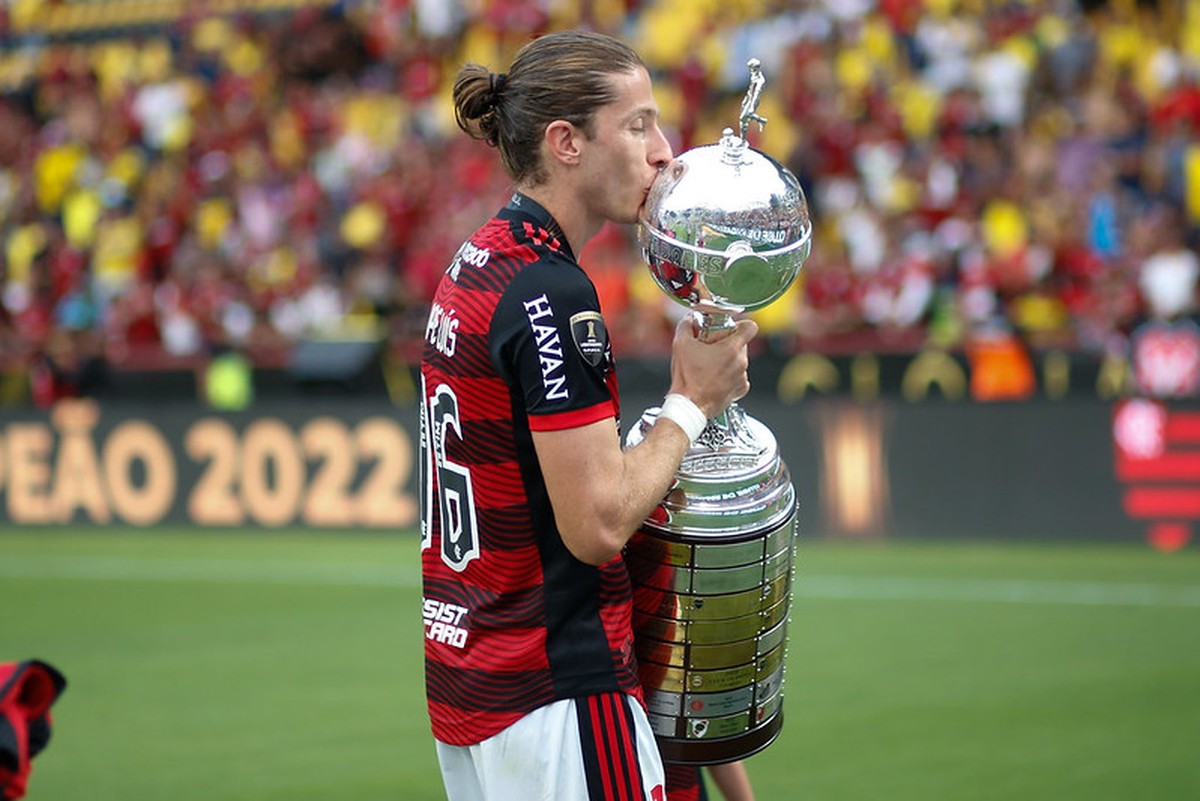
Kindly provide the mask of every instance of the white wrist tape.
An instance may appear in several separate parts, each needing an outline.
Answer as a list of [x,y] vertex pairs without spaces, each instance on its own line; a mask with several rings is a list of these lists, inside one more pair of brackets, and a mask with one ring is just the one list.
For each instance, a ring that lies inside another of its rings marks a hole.
[[673,393],[667,395],[662,404],[658,417],[668,419],[680,426],[687,435],[690,443],[694,443],[707,426],[708,419],[698,406],[690,399],[681,394]]

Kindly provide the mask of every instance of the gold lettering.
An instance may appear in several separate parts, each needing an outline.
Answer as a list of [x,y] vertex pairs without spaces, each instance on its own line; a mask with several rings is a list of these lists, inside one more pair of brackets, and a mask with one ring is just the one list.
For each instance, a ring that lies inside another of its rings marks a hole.
[[411,370],[407,363],[384,360],[382,368],[386,388],[390,399],[394,405],[406,405],[412,403],[416,397],[416,387],[412,377]]
[[855,356],[851,364],[851,378],[852,394],[856,399],[865,401],[878,399],[880,392],[880,367],[878,358],[874,354],[866,353],[860,353]]
[[82,509],[93,522],[105,523],[110,521],[111,515],[105,495],[95,447],[91,433],[99,418],[99,408],[92,400],[64,400],[55,405],[51,415],[52,423],[61,432],[55,468],[51,502],[57,522],[66,523],[73,519],[77,510]]
[[965,372],[960,364],[947,353],[935,350],[921,352],[911,363],[902,378],[902,394],[907,401],[914,402],[923,400],[927,395],[931,387],[937,386],[945,398],[952,400],[961,400],[967,392],[967,382]]
[[300,437],[305,456],[318,464],[302,508],[304,523],[315,526],[348,527],[355,523],[353,499],[350,493],[350,486],[354,478],[357,462],[354,443],[345,424],[335,418],[323,417],[311,421],[303,427]]
[[785,366],[780,376],[777,393],[782,403],[795,403],[803,399],[810,389],[826,394],[833,392],[837,389],[839,381],[837,370],[832,361],[823,355],[815,353],[803,353],[792,358]]
[[1066,396],[1070,389],[1070,359],[1064,352],[1057,350],[1047,352],[1043,365],[1043,386],[1047,397],[1057,400]]
[[1106,355],[1102,361],[1096,383],[1096,393],[1101,399],[1108,400],[1121,397],[1127,394],[1132,384],[1130,365],[1125,357],[1113,355]]
[[404,429],[392,420],[382,417],[364,420],[355,430],[355,438],[360,454],[367,458],[375,457],[376,463],[367,476],[356,498],[357,519],[361,525],[377,527],[409,527],[417,522],[417,503],[411,495],[403,491],[410,477],[413,459],[413,445]]
[[8,509],[10,520],[20,524],[45,524],[53,521],[49,492],[50,469],[49,459],[52,443],[52,437],[48,425],[41,423],[17,423],[9,426],[7,435],[9,471]]
[[[143,421],[126,421],[116,427],[107,438],[103,451],[103,466],[113,507],[120,519],[132,524],[143,526],[156,524],[166,516],[176,496],[177,472],[172,451],[164,436],[153,426]],[[145,474],[140,487],[134,484],[131,467],[135,461],[140,461]]]
[[235,491],[238,444],[235,432],[227,422],[217,419],[206,419],[198,422],[189,429],[185,437],[185,447],[189,456],[197,462],[209,459],[187,501],[188,516],[198,525],[229,526],[241,524],[245,518],[244,511]]
[[241,480],[242,497],[252,518],[262,525],[275,527],[287,524],[294,520],[304,488],[305,466],[294,435],[284,423],[276,419],[263,419],[255,422],[246,430],[243,438]]

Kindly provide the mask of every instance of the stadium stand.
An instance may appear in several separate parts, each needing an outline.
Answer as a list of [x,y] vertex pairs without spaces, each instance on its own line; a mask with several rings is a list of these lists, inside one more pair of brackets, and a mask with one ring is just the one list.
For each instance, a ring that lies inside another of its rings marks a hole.
[[[10,0],[0,4],[0,284],[0,364],[7,376],[0,398],[16,402],[100,392],[106,369],[198,369],[216,349],[241,351],[258,367],[283,367],[297,343],[310,339],[383,340],[396,361],[410,359],[419,343],[431,288],[462,239],[505,198],[506,181],[492,152],[456,132],[447,100],[454,69],[466,59],[496,65],[538,31],[583,24],[622,35],[639,48],[656,74],[659,100],[677,150],[710,141],[736,116],[749,56],[761,58],[769,81],[761,110],[772,122],[753,143],[787,162],[805,186],[817,226],[815,252],[793,292],[758,315],[770,349],[905,352],[935,345],[998,365],[1000,396],[1026,394],[1024,353],[1051,346],[1078,352],[1127,354],[1132,335],[1150,319],[1200,344],[1196,327],[1200,199],[1200,2],[1029,0],[732,1],[384,0],[340,3],[267,0],[188,2]],[[632,231],[605,229],[583,254],[600,290],[617,346],[625,354],[663,354],[672,311],[641,269]]]

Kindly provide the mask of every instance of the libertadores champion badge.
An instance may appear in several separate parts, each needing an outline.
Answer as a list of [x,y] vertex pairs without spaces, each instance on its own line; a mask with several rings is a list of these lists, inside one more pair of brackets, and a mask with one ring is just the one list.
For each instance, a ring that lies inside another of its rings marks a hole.
[[594,367],[599,366],[604,359],[608,346],[608,335],[601,313],[594,311],[585,311],[573,315],[570,319],[571,334],[577,348],[584,359]]

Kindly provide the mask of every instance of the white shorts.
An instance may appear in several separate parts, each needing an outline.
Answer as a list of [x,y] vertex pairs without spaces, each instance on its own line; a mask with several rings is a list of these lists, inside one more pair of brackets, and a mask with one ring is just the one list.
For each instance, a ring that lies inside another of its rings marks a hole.
[[437,741],[437,751],[448,801],[665,801],[664,770],[646,714],[636,699],[621,692],[558,701],[533,711],[497,735],[472,746],[452,746]]

